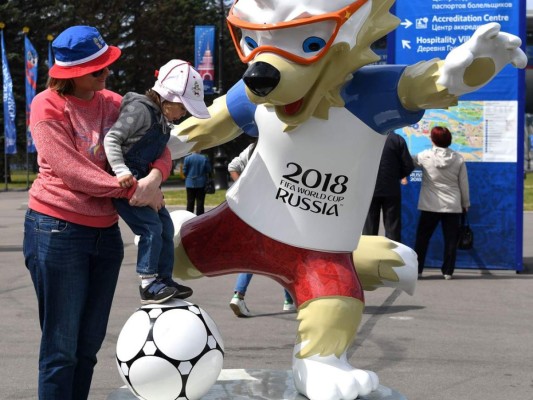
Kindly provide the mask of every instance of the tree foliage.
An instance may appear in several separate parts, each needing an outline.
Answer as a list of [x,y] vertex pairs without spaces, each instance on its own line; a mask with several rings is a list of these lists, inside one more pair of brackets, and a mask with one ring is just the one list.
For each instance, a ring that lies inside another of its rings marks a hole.
[[[39,55],[38,92],[45,88],[48,68],[48,35],[56,36],[71,25],[90,25],[96,27],[102,34],[107,43],[121,47],[122,57],[111,66],[113,73],[108,80],[108,88],[122,94],[130,91],[143,92],[152,86],[155,80],[154,71],[171,59],[176,58],[187,60],[194,64],[194,26],[199,25],[216,25],[216,49],[213,49],[217,61],[222,47],[222,71],[216,66],[215,86],[222,82],[222,94],[226,91],[239,79],[246,68],[238,58],[231,42],[224,17],[228,9],[227,0],[195,0],[116,0],[101,2],[83,0],[69,1],[47,0],[9,0],[0,4],[0,22],[5,22],[4,37],[9,65],[12,77],[17,108],[18,153],[25,156],[25,97],[24,74],[24,36],[21,29],[26,26],[30,28],[28,36]],[[0,125],[3,133],[3,113],[0,113]],[[209,105],[216,96],[205,98]],[[221,31],[223,43],[218,43]],[[229,150],[230,154],[238,150]]]

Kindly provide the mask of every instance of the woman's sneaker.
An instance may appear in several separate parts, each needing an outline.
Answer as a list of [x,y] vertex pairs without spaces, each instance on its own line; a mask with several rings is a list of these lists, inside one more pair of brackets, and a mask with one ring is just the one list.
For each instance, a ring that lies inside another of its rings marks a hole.
[[241,317],[248,317],[252,316],[251,312],[250,312],[245,303],[244,298],[239,297],[239,295],[235,294],[231,300],[230,303],[230,308],[232,309],[236,316]]
[[173,297],[177,291],[177,289],[173,287],[169,286],[159,279],[156,279],[143,289],[142,286],[139,286],[140,295],[141,299],[141,304],[158,304],[163,303]]
[[193,290],[189,287],[182,285],[179,284],[169,277],[165,278],[161,278],[161,281],[167,285],[168,286],[176,289],[176,293],[172,296],[175,298],[181,299],[185,299],[189,297],[193,294]]

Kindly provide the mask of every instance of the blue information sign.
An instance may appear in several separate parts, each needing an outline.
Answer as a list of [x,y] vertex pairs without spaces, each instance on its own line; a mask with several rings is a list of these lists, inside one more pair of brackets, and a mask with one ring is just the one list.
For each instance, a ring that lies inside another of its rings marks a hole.
[[[503,31],[520,36],[519,26],[520,12],[524,14],[525,6],[520,7],[520,0],[490,0],[419,0],[417,1],[396,1],[395,14],[402,19],[401,25],[396,32],[396,64],[411,64],[421,60],[425,60],[437,57],[443,59],[450,51],[470,38],[476,29],[482,25],[492,22],[500,23]],[[518,96],[516,83],[509,86],[509,82],[516,82],[520,72],[511,66],[507,66],[490,84],[478,91],[468,95],[463,96],[461,100],[493,100],[516,100]]]
[[[475,246],[473,250],[458,251],[457,268],[507,269],[522,270],[522,234],[524,111],[523,71],[507,65],[493,81],[478,91],[461,97],[458,106],[443,110],[428,110],[420,123],[399,131],[406,139],[412,155],[432,146],[428,135],[432,127],[438,125],[446,126],[451,130],[454,140],[451,147],[462,154],[467,163],[470,186],[471,208],[469,214],[470,223],[475,233]],[[401,24],[391,37],[394,45],[389,47],[390,59],[397,64],[411,64],[434,58],[444,59],[449,52],[469,39],[478,27],[491,22],[498,22],[504,31],[523,37],[525,0],[413,0],[396,2],[394,13],[400,18]],[[419,212],[417,206],[421,180],[421,171],[415,171],[410,177],[410,184],[403,188],[403,242],[413,247]],[[440,267],[442,263],[443,239],[439,230],[432,239],[426,262],[427,267]]]

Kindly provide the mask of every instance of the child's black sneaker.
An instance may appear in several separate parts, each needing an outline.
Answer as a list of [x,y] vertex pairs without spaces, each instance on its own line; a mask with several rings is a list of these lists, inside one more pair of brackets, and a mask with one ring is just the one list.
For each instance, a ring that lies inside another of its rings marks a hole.
[[143,289],[142,286],[139,286],[140,295],[141,299],[141,304],[158,304],[163,303],[168,300],[172,298],[176,293],[177,289],[167,284],[160,279],[156,279]]
[[165,277],[167,278],[161,278],[161,281],[167,285],[168,286],[176,289],[176,291],[174,295],[173,296],[174,298],[185,299],[189,297],[193,294],[193,290],[189,287],[182,285],[179,284],[169,277]]

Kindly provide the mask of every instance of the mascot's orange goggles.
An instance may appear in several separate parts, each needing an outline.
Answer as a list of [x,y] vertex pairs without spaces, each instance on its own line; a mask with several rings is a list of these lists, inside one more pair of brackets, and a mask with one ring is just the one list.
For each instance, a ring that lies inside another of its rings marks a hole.
[[[343,24],[359,9],[365,4],[368,0],[359,0],[337,11],[290,21],[265,24],[252,23],[242,20],[234,14],[234,6],[240,0],[236,0],[230,10],[227,20],[231,36],[241,61],[248,63],[259,53],[269,52],[277,54],[285,58],[300,64],[310,64],[322,58],[331,46]],[[290,32],[282,31],[290,28]]]

